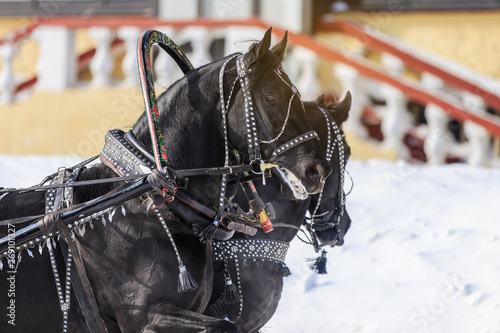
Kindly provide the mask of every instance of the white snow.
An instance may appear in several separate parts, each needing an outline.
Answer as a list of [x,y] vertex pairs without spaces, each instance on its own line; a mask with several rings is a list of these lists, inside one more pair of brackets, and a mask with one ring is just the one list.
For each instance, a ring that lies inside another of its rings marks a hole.
[[263,332],[281,333],[308,332],[322,333],[339,332],[409,333],[418,332],[441,333],[500,333],[500,232],[500,170],[473,168],[466,165],[451,165],[435,167],[409,165],[403,162],[395,163],[374,160],[367,163],[350,161],[347,168],[354,180],[354,189],[347,199],[347,208],[353,222],[342,247],[330,249],[328,255],[328,275],[318,276],[309,272],[302,259],[305,253],[312,253],[308,246],[297,240],[293,241],[287,260],[293,275],[287,278],[278,310]]
[[[466,165],[451,165],[435,167],[419,166],[375,160],[363,163],[352,159],[347,168],[354,181],[354,189],[347,199],[347,207],[353,224],[346,237],[344,247],[328,249],[328,275],[317,275],[308,270],[305,258],[317,257],[311,247],[295,239],[288,254],[287,263],[293,274],[286,278],[281,302],[275,315],[262,331],[266,333],[328,333],[332,332],[389,333],[409,333],[418,332],[441,333],[500,333],[500,169],[473,168]],[[82,159],[75,157],[56,156],[50,158],[33,156],[25,157],[0,155],[0,186],[16,187],[33,185],[62,165],[69,166]]]

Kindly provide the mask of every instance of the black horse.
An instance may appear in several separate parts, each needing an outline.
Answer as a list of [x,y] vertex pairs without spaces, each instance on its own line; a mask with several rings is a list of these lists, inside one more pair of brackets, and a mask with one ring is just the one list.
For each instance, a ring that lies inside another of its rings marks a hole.
[[[241,260],[237,266],[234,259],[227,262],[220,260],[214,262],[214,290],[206,314],[227,318],[235,323],[242,332],[256,332],[267,323],[274,313],[280,300],[283,283],[283,276],[288,274],[287,268],[281,262],[249,258]],[[276,179],[269,179],[265,186],[255,181],[255,186],[264,201],[272,203],[276,213],[276,218],[273,222],[276,226],[272,232],[266,233],[260,229],[253,239],[277,240],[288,243],[294,238],[303,222],[307,210],[317,217],[312,225],[308,224],[311,232],[315,234],[317,240],[316,247],[328,245],[342,245],[344,236],[350,225],[350,218],[345,210],[338,220],[340,212],[343,208],[341,200],[341,176],[350,153],[350,149],[342,133],[342,137],[331,157],[332,174],[326,179],[322,193],[314,195],[303,201],[290,200],[280,196],[281,185]],[[343,122],[347,119],[351,101],[349,93],[342,102],[326,105],[322,95],[314,102],[305,102],[306,113],[313,127],[319,134],[325,154],[332,148],[326,146],[332,139],[336,139],[328,121],[322,112],[327,112],[340,130]],[[228,275],[238,289],[234,291],[240,296],[227,303],[228,290],[226,283]],[[245,195],[240,190],[234,199],[243,209],[249,209]],[[243,235],[236,235],[235,239],[251,239]],[[339,152],[339,145],[342,145],[343,153]],[[226,296],[226,301],[220,299]]]
[[[226,112],[228,141],[231,148],[240,152],[244,163],[253,162],[258,154],[250,145],[257,142],[262,160],[271,160],[281,170],[272,172],[283,184],[283,195],[292,198],[303,198],[320,191],[324,180],[331,171],[318,142],[301,135],[311,132],[302,104],[295,89],[280,66],[286,47],[286,37],[270,51],[270,29],[261,41],[254,44],[246,54],[238,58],[230,56],[189,72],[159,97],[158,104],[170,165],[174,169],[183,169],[219,167],[225,164],[224,134],[221,124],[222,112]],[[201,314],[207,306],[212,290],[212,255],[210,242],[200,242],[198,233],[193,231],[193,225],[210,225],[212,221],[179,199],[167,203],[157,194],[150,192],[128,202],[112,211],[92,216],[92,220],[74,227],[76,240],[102,318],[109,332],[238,332],[236,326],[230,322]],[[64,291],[66,278],[64,240],[57,245],[56,240],[47,239],[46,244],[51,244],[59,274],[57,286],[61,289],[59,293],[55,290],[50,258],[45,249],[39,256],[34,249],[24,253],[22,264],[17,263],[15,278],[15,327],[5,321],[0,322],[1,332],[26,332],[39,331],[56,332],[62,329],[63,317],[58,308],[65,308],[70,289]],[[42,214],[46,207],[45,194],[41,192],[11,193],[0,200],[0,219],[5,220],[20,216]],[[220,203],[221,176],[197,176],[190,178],[184,193],[208,207],[218,207]],[[119,185],[101,184],[74,188],[73,204],[85,202],[109,192]],[[115,177],[115,171],[101,163],[80,171],[77,181]],[[67,331],[87,331],[84,319],[71,291],[73,302],[67,314]],[[142,115],[131,131],[141,145],[152,151],[151,139],[146,116]],[[178,293],[179,268],[182,272],[187,266],[198,287],[185,293]],[[249,126],[255,128],[254,142],[247,138],[245,109],[251,96],[257,119],[251,119]],[[0,294],[7,295],[11,286],[4,269],[0,283]],[[1,318],[8,318],[10,298],[0,297]],[[301,143],[287,146],[294,138],[298,138]],[[246,87],[238,79],[245,75]],[[227,101],[227,108],[221,109],[222,100]],[[237,70],[236,61],[242,68],[243,73]],[[224,88],[218,89],[220,78]],[[2,228],[2,236],[9,232]]]

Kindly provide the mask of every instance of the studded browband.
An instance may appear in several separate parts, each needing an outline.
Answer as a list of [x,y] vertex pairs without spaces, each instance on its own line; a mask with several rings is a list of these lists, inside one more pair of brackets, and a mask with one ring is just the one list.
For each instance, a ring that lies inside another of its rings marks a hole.
[[[151,173],[155,168],[149,156],[144,156],[142,152],[147,151],[137,140],[130,131],[126,134],[122,131],[118,129],[109,130],[105,137],[105,145],[99,155],[102,163],[109,167],[116,173],[121,176],[131,176]],[[212,219],[218,214],[216,209],[203,204],[195,200],[180,188],[175,193],[175,198],[187,205],[198,212]],[[248,171],[248,165],[244,165],[245,169],[240,166],[230,167],[226,170],[222,168],[192,169],[188,170],[179,170],[173,171],[176,177],[179,178],[186,176],[212,174],[219,175],[223,172],[227,173]],[[253,236],[256,232],[255,228],[232,221],[228,221],[224,220],[223,222],[226,228]]]
[[277,240],[259,239],[233,239],[235,240],[221,241],[212,241],[213,256],[215,261],[234,260],[265,260],[278,262],[280,263],[284,263],[289,246],[289,243]]

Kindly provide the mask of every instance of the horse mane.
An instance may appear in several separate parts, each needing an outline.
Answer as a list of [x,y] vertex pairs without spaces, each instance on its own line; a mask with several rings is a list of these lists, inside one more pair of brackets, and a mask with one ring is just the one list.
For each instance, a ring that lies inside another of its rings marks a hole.
[[[75,188],[74,194],[76,202],[83,202],[91,200],[95,198],[111,191],[115,188],[124,182],[118,182],[116,183],[105,183],[92,185],[82,186]],[[112,170],[101,163],[99,163],[85,169],[79,174],[78,181],[92,180],[97,179],[109,178],[116,177],[116,174]]]

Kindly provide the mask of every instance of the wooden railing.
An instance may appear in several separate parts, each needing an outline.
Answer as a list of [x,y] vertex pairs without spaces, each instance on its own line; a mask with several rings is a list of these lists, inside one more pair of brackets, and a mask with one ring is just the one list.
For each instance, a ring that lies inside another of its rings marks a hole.
[[485,78],[465,68],[461,68],[456,64],[450,64],[449,61],[440,61],[440,59],[418,50],[378,31],[375,32],[372,28],[350,20],[337,20],[332,19],[320,21],[317,29],[322,32],[334,32],[343,33],[362,41],[367,48],[381,52],[388,53],[400,59],[406,66],[422,72],[426,72],[438,77],[446,83],[458,89],[467,91],[484,99],[486,104],[500,110],[500,97],[497,93],[486,86]]
[[[385,145],[397,150],[403,159],[409,156],[404,143],[414,127],[408,119],[406,104],[408,98],[426,106],[427,134],[416,138],[422,140],[427,160],[432,163],[443,163],[449,150],[446,146],[448,116],[464,123],[464,133],[473,148],[467,157],[470,163],[480,165],[488,163],[491,155],[490,135],[500,138],[500,120],[485,111],[486,106],[500,107],[500,97],[476,76],[471,78],[464,70],[452,71],[441,65],[435,56],[424,55],[380,33],[375,34],[357,24],[343,21],[324,22],[319,26],[320,30],[351,35],[362,40],[368,48],[372,48],[382,53],[380,64],[357,55],[348,55],[331,45],[327,45],[308,35],[290,33],[289,38],[293,47],[287,69],[291,75],[298,73],[293,79],[305,99],[315,99],[319,94],[332,89],[321,85],[317,73],[320,57],[333,64],[331,75],[341,82],[344,90],[351,90],[354,98],[348,126],[361,135],[364,111],[371,107],[369,102],[370,92],[366,87],[367,79],[379,82],[378,98],[382,98],[385,103],[384,110],[378,112]],[[250,44],[238,42],[259,39],[268,25],[257,19],[242,21],[209,21],[167,22],[152,18],[124,17],[95,17],[87,19],[64,17],[54,17],[0,42],[0,57],[4,61],[0,75],[0,96],[3,102],[13,102],[20,91],[36,84],[39,89],[60,90],[76,84],[78,68],[87,66],[92,74],[91,86],[103,86],[114,84],[111,74],[114,63],[113,50],[120,50],[125,53],[121,66],[125,77],[121,85],[137,85],[136,42],[142,30],[154,28],[163,31],[179,44],[189,43],[191,51],[189,57],[195,66],[199,66],[211,60],[210,47],[214,39],[224,40],[221,55],[246,50]],[[40,42],[40,55],[37,76],[23,82],[17,82],[12,73],[12,63],[16,48],[34,30],[32,37]],[[155,62],[156,80],[163,86],[167,86],[180,75],[166,55],[160,52]],[[74,31],[81,28],[88,29],[89,34],[95,41],[95,47],[79,55],[74,54]],[[406,66],[421,71],[421,81],[416,81],[408,78],[403,74]],[[444,92],[445,84],[456,89],[451,95]],[[274,27],[273,31],[281,37],[284,33],[282,29]]]
[[[384,78],[378,73],[373,73],[355,61],[350,64],[346,61],[342,61],[352,71],[345,81],[344,86],[353,86],[353,80],[362,81],[369,78],[384,82],[398,90],[381,88],[382,94],[388,105],[382,116],[382,131],[384,135],[399,137],[393,142],[399,142],[409,134],[397,129],[395,118],[405,127],[413,127],[412,133],[418,132],[413,124],[405,126],[401,122],[406,111],[405,100],[397,96],[401,92],[404,96],[425,105],[425,116],[427,121],[425,138],[415,138],[419,141],[425,141],[423,145],[427,161],[436,164],[443,163],[446,159],[446,154],[449,144],[446,139],[449,135],[447,127],[449,118],[456,119],[463,123],[463,136],[467,139],[469,148],[466,158],[470,164],[485,165],[490,164],[492,155],[494,157],[491,136],[496,136],[496,149],[498,149],[499,138],[500,82],[482,75],[462,66],[410,46],[368,26],[351,21],[327,19],[318,24],[317,30],[322,32],[341,33],[358,39],[363,45],[364,49],[377,52],[381,55],[381,63],[387,73],[392,73],[391,78]],[[420,82],[407,80],[402,74],[407,68],[420,73]],[[361,89],[352,94],[359,97],[370,93]],[[367,106],[360,105],[359,109]]]

